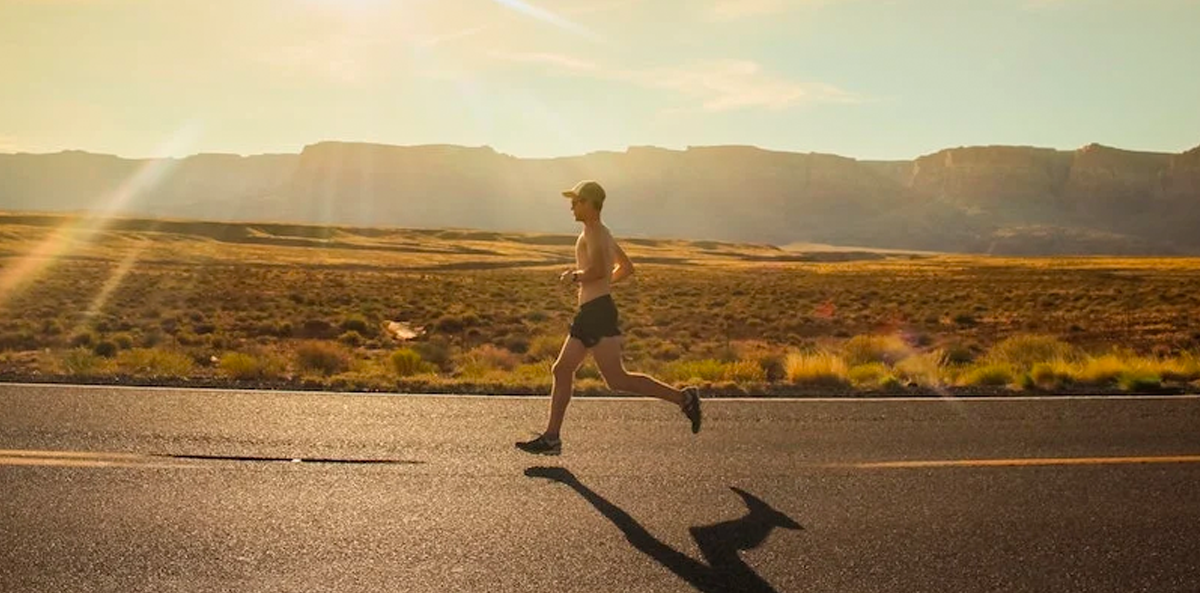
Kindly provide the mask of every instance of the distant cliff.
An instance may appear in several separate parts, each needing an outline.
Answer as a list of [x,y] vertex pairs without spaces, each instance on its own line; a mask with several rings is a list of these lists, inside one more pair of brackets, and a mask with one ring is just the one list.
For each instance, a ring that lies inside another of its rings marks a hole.
[[493,230],[565,232],[575,227],[566,203],[557,192],[583,178],[598,178],[610,193],[605,217],[619,234],[772,243],[815,242],[872,247],[1008,254],[1200,254],[1200,147],[1178,154],[1133,152],[1093,144],[1073,151],[1011,146],[962,147],[944,150],[909,161],[862,161],[834,155],[769,151],[747,146],[696,147],[681,151],[650,147],[551,159],[524,159],[498,153],[490,148],[441,145],[411,146],[324,142],[306,147],[299,155],[198,155],[182,159],[134,160],[75,151],[38,155],[0,155],[0,210],[95,211],[163,217],[415,227],[463,227]]

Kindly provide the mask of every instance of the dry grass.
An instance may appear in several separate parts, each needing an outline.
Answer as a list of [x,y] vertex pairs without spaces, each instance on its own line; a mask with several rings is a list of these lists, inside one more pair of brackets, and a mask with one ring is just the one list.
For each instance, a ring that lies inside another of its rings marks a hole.
[[[63,242],[58,260],[25,260],[55,229],[29,224],[4,224],[0,216],[0,252],[0,283],[0,354],[51,353],[43,372],[74,376],[207,377],[254,381],[300,381],[396,390],[415,385],[452,390],[497,385],[516,391],[542,389],[575,307],[572,290],[557,283],[557,271],[571,258],[569,237],[428,230],[320,231],[318,227],[253,228],[240,234],[214,226],[181,222],[171,229],[107,231]],[[1200,261],[1185,259],[1007,259],[903,256],[837,263],[760,261],[778,253],[767,247],[720,244],[704,250],[685,242],[641,240],[626,245],[640,272],[615,290],[625,336],[628,368],[655,372],[676,385],[696,381],[726,385],[821,385],[875,389],[898,383],[938,389],[946,385],[1012,385],[1051,390],[1085,386],[1139,389],[1200,379],[1200,325],[1192,319],[1200,303]],[[29,355],[0,359],[4,371],[18,376],[36,369]],[[384,330],[389,321],[424,330],[403,342]],[[580,371],[585,386],[603,385],[592,364]]]

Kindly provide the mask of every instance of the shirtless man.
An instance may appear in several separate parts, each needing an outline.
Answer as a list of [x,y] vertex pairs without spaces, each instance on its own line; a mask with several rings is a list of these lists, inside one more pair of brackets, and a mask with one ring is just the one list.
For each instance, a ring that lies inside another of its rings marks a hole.
[[545,432],[533,440],[516,443],[517,448],[530,453],[552,455],[561,454],[560,432],[566,409],[571,399],[574,374],[590,351],[609,389],[656,397],[678,405],[691,422],[692,433],[698,432],[701,424],[700,398],[697,388],[689,387],[681,391],[645,374],[628,372],[623,366],[621,336],[618,326],[618,312],[610,293],[612,284],[627,278],[634,273],[633,264],[599,217],[606,195],[603,189],[596,181],[580,181],[574,188],[562,192],[563,196],[571,199],[571,208],[576,221],[583,223],[583,230],[575,245],[576,268],[562,273],[559,281],[577,283],[580,308],[571,325],[569,334],[553,367],[553,378],[549,419]]

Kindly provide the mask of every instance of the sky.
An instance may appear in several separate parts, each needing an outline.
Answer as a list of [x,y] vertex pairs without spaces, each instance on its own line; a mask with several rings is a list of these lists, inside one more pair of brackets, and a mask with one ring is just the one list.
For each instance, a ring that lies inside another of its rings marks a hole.
[[862,159],[908,159],[959,145],[1027,145],[1071,150],[1094,142],[1134,150],[1180,152],[1200,144],[1200,0],[0,0],[0,152],[49,152],[78,149],[130,157],[177,156],[205,152],[244,154],[297,153],[306,145],[331,140],[407,145],[442,144],[489,147],[518,157],[555,157],[649,145],[670,148],[734,144],[789,151],[830,153]]

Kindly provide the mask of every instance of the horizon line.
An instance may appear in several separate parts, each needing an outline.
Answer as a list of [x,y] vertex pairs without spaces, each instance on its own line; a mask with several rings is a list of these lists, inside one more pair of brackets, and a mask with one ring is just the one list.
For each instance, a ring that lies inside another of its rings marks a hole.
[[910,162],[945,151],[978,148],[1021,148],[1039,150],[1049,150],[1066,153],[1077,152],[1096,147],[1143,154],[1178,155],[1200,149],[1200,144],[1177,152],[1158,150],[1139,150],[1092,142],[1073,148],[1064,148],[1026,144],[963,144],[945,147],[910,158],[860,158],[832,152],[789,150],[764,147],[752,144],[698,144],[675,148],[650,144],[627,144],[624,149],[598,149],[587,152],[554,156],[522,156],[501,151],[489,144],[475,145],[444,143],[396,144],[372,141],[354,140],[335,140],[329,139],[304,144],[297,152],[265,152],[249,153],[210,151],[201,151],[185,155],[129,156],[111,152],[99,152],[83,148],[65,148],[54,151],[39,152],[19,150],[15,152],[0,151],[0,156],[52,156],[67,153],[80,153],[99,156],[109,156],[124,160],[181,160],[201,156],[224,156],[244,158],[272,156],[298,156],[311,147],[326,144],[362,145],[395,148],[458,148],[470,150],[489,150],[496,154],[522,160],[551,160],[581,158],[599,154],[627,154],[636,150],[658,150],[683,153],[694,150],[730,148],[752,149],[768,153],[833,156],[863,162]]

